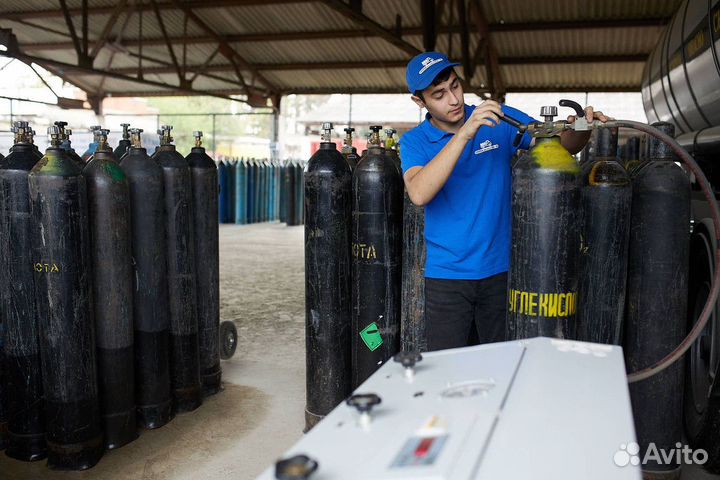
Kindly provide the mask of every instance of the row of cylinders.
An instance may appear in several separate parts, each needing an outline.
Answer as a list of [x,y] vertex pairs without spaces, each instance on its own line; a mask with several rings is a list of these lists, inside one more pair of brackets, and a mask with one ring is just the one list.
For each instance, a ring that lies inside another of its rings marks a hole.
[[[507,327],[509,340],[539,336],[556,337],[622,346],[628,373],[645,369],[664,358],[684,339],[688,322],[690,227],[690,180],[670,146],[653,137],[632,137],[621,149],[617,148],[617,128],[595,129],[589,154],[582,155],[579,164],[562,148],[559,137],[536,138],[536,146],[519,159],[513,168],[511,269],[509,275]],[[644,452],[652,442],[660,450],[671,451],[682,438],[684,368],[681,360],[653,377],[629,385],[638,442]],[[643,467],[646,471],[667,472],[675,470],[679,465],[674,461],[667,463],[651,461]],[[673,125],[660,122],[652,126],[672,137]]]
[[[360,157],[351,145],[341,153],[331,139],[333,125],[326,122],[319,150],[310,158],[304,173],[305,208],[305,278],[307,399],[305,415],[307,429],[311,428],[401,347],[401,310],[403,237],[404,189],[397,146],[391,137],[385,139],[384,146],[380,136],[381,126],[372,126],[367,151]],[[418,279],[423,272],[417,271],[408,275]],[[406,217],[412,211],[405,209]]]
[[285,222],[289,225],[301,225],[303,221],[303,194],[302,185],[303,165],[299,162],[290,160],[284,162],[272,161],[265,159],[222,160],[218,164],[220,222],[242,224],[277,221]]
[[[616,129],[598,129],[594,137],[594,155],[577,164],[564,148],[556,153],[569,159],[562,169],[547,168],[557,162],[541,158],[549,148],[533,149],[513,167],[513,238],[508,300],[508,339],[541,335],[623,345],[630,372],[660,359],[681,340],[685,329],[690,184],[670,148],[656,140],[642,141],[637,136],[618,151]],[[307,382],[306,428],[311,428],[384,362],[401,349],[424,350],[423,272],[422,209],[402,200],[403,184],[395,153],[381,148],[378,134],[355,168],[330,142],[331,124],[326,125],[320,150],[309,161],[305,175],[306,342]],[[671,449],[681,429],[682,368],[678,363],[653,381],[643,381],[631,387],[639,440],[646,444],[652,440]],[[665,413],[661,419],[647,413],[660,399]],[[664,123],[655,127],[668,131],[673,127]],[[563,279],[552,277],[562,271]]]
[[108,130],[97,128],[87,163],[72,150],[65,121],[48,128],[50,144],[43,156],[32,142],[32,131],[25,122],[15,122],[15,142],[8,156],[0,161],[0,259],[6,283],[1,301],[2,325],[0,340],[0,434],[8,456],[29,462],[47,457],[50,468],[79,470],[95,466],[105,450],[121,447],[137,438],[138,427],[157,428],[169,422],[177,413],[196,409],[206,395],[217,393],[221,386],[219,347],[219,272],[217,218],[217,167],[201,145],[202,132],[195,132],[196,145],[185,159],[173,146],[170,125],[159,130],[160,146],[151,158],[139,141],[142,130],[123,125],[123,138],[115,153],[107,143]]

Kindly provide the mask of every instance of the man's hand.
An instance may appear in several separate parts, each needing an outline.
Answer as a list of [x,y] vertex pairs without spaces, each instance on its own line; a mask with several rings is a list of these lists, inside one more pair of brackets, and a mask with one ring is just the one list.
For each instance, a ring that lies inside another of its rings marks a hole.
[[[601,123],[605,123],[613,118],[605,116],[601,111],[595,112],[593,106],[586,106],[585,109],[585,117],[589,123],[593,123],[591,122],[598,119]],[[568,124],[573,124],[576,120],[577,117],[575,115],[571,115],[567,117]]]
[[[561,133],[561,144],[573,155],[581,151],[585,146],[590,137],[591,131],[579,131],[567,130]],[[598,120],[603,123],[613,119],[608,117],[599,111],[595,112],[592,106],[585,107],[585,117],[588,123],[592,123],[594,120]],[[567,118],[568,124],[573,124],[576,120],[576,116],[572,115]]]
[[499,123],[500,119],[504,114],[499,103],[492,100],[485,100],[475,108],[473,112],[458,132],[458,136],[467,141],[472,141],[480,127],[484,125],[490,127],[494,127]]

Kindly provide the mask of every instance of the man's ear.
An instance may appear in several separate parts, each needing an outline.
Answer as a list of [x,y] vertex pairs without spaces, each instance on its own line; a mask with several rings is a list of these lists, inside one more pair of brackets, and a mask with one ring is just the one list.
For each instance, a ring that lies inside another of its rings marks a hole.
[[419,97],[414,95],[411,95],[411,99],[421,108],[426,108],[424,101]]

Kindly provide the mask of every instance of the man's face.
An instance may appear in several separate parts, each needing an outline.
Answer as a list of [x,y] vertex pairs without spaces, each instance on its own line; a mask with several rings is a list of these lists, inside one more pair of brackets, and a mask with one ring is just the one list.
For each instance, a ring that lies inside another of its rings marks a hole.
[[423,91],[423,98],[412,97],[421,107],[425,107],[431,115],[437,120],[448,123],[455,123],[464,120],[464,94],[462,86],[456,74],[452,72],[447,80],[437,85],[432,85]]

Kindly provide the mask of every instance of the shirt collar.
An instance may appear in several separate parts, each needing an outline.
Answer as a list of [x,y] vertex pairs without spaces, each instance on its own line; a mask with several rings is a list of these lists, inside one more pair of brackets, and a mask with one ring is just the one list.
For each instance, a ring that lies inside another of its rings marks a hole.
[[[452,133],[443,131],[435,127],[430,121],[431,116],[429,112],[426,115],[425,120],[421,123],[421,127],[429,141],[434,143],[438,142],[446,136],[452,136]],[[464,103],[465,116],[466,120],[475,108]]]

